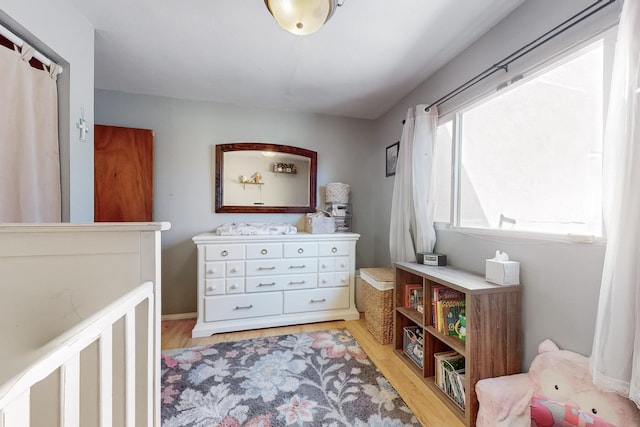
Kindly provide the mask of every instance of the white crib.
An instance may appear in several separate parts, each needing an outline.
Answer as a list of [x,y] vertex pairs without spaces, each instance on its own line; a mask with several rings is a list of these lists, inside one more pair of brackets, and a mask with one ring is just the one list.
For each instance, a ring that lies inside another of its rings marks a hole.
[[160,232],[169,229],[169,223],[123,223],[113,224],[0,225],[0,427],[29,426],[160,426]]

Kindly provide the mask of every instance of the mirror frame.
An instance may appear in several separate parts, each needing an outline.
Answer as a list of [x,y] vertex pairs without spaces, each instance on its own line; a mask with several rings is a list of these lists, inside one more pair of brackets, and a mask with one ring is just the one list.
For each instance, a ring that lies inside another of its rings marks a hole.
[[[273,144],[248,142],[246,143],[238,143],[222,144],[216,145],[215,152],[215,213],[306,213],[315,212],[316,208],[317,178],[317,152],[301,148],[290,146]],[[306,206],[253,206],[223,205],[224,186],[222,180],[224,168],[224,153],[232,151],[271,151],[281,153],[291,154],[309,158],[310,162],[309,175],[309,204]]]

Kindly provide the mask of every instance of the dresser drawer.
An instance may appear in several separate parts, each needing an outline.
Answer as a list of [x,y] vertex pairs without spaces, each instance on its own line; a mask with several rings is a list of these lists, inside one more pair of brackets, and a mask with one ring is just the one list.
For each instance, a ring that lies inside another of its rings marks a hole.
[[327,310],[345,309],[349,307],[349,288],[336,288],[332,289],[317,289],[296,291],[284,292],[284,313],[296,313],[316,311]]
[[281,280],[281,276],[272,276],[268,276],[246,277],[246,293],[260,292],[281,291],[283,287],[283,280]]
[[244,277],[237,277],[239,278],[233,277],[235,278],[227,278],[225,284],[226,294],[237,294],[244,293],[245,289],[245,281]]
[[244,261],[235,261],[231,262],[227,262],[225,266],[226,277],[244,277]]
[[327,272],[331,272],[335,271],[335,265],[336,259],[332,257],[322,257],[318,259],[318,270],[320,273]]
[[317,287],[317,274],[301,274],[299,275],[265,276],[257,277],[248,277],[246,280],[246,292],[260,292],[279,291],[293,289],[305,289]]
[[283,252],[283,248],[281,243],[267,243],[261,244],[255,243],[257,244],[246,244],[246,259],[265,259],[282,258]]
[[311,243],[307,242],[299,242],[295,243],[284,243],[284,257],[288,258],[293,257],[317,257],[318,251],[318,244],[315,242]]
[[287,259],[283,260],[282,264],[285,272],[294,274],[305,273],[316,273],[318,270],[318,263],[316,258],[296,258],[294,259]]
[[350,282],[350,272],[334,272],[332,273],[319,273],[318,287],[338,287],[349,286]]
[[312,273],[317,272],[318,264],[316,259],[312,258],[292,258],[290,259],[256,260],[246,261],[245,268],[247,276],[255,276],[274,275],[289,274]]
[[205,298],[204,305],[204,320],[208,322],[265,316],[272,316],[282,314],[283,301],[281,292],[256,295],[238,295],[211,297]]
[[337,257],[339,258],[335,258],[335,270],[336,272],[349,271],[350,269],[350,257]]
[[319,256],[346,256],[350,255],[349,250],[349,242],[319,242]]
[[278,275],[286,273],[286,267],[283,260],[279,259],[272,260],[253,260],[245,262],[245,272],[246,276],[255,276],[274,275]]
[[241,260],[245,258],[245,245],[241,244],[235,245],[230,244],[226,245],[205,245],[205,261],[231,260]]
[[214,295],[220,295],[224,294],[225,290],[225,279],[205,279],[205,286],[204,291],[205,295],[209,296]]
[[225,262],[206,262],[205,265],[205,270],[204,274],[205,278],[209,279],[214,278],[220,278],[224,277],[225,269]]
[[286,282],[285,280],[284,290],[286,291],[298,289],[305,289],[316,288],[318,284],[318,274],[308,274],[306,275],[292,275],[286,276]]

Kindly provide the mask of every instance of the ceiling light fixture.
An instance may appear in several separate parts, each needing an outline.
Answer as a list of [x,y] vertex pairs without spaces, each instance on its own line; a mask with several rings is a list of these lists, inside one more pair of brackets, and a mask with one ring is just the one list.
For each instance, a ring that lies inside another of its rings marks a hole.
[[292,34],[299,35],[306,35],[311,34],[320,29],[331,17],[334,13],[337,7],[342,6],[345,1],[333,0],[265,0],[265,4],[269,11],[281,27]]

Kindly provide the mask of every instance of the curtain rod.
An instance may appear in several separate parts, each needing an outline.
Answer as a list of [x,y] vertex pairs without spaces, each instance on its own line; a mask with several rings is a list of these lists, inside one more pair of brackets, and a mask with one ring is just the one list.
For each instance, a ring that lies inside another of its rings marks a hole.
[[[427,111],[434,106],[438,106],[468,89],[488,77],[501,70],[508,72],[508,68],[510,64],[559,35],[566,31],[597,12],[615,2],[617,0],[606,0],[606,3],[602,4],[604,0],[597,0],[597,1],[539,37],[506,57],[450,92],[429,105],[424,109]],[[590,10],[598,6],[595,10]]]
[[[25,43],[22,39],[1,24],[0,25],[0,34],[17,46],[21,48]],[[34,48],[34,53],[33,57],[39,61],[46,66],[51,67],[52,61],[36,50]],[[61,66],[58,71],[58,74],[62,73],[63,70]]]

